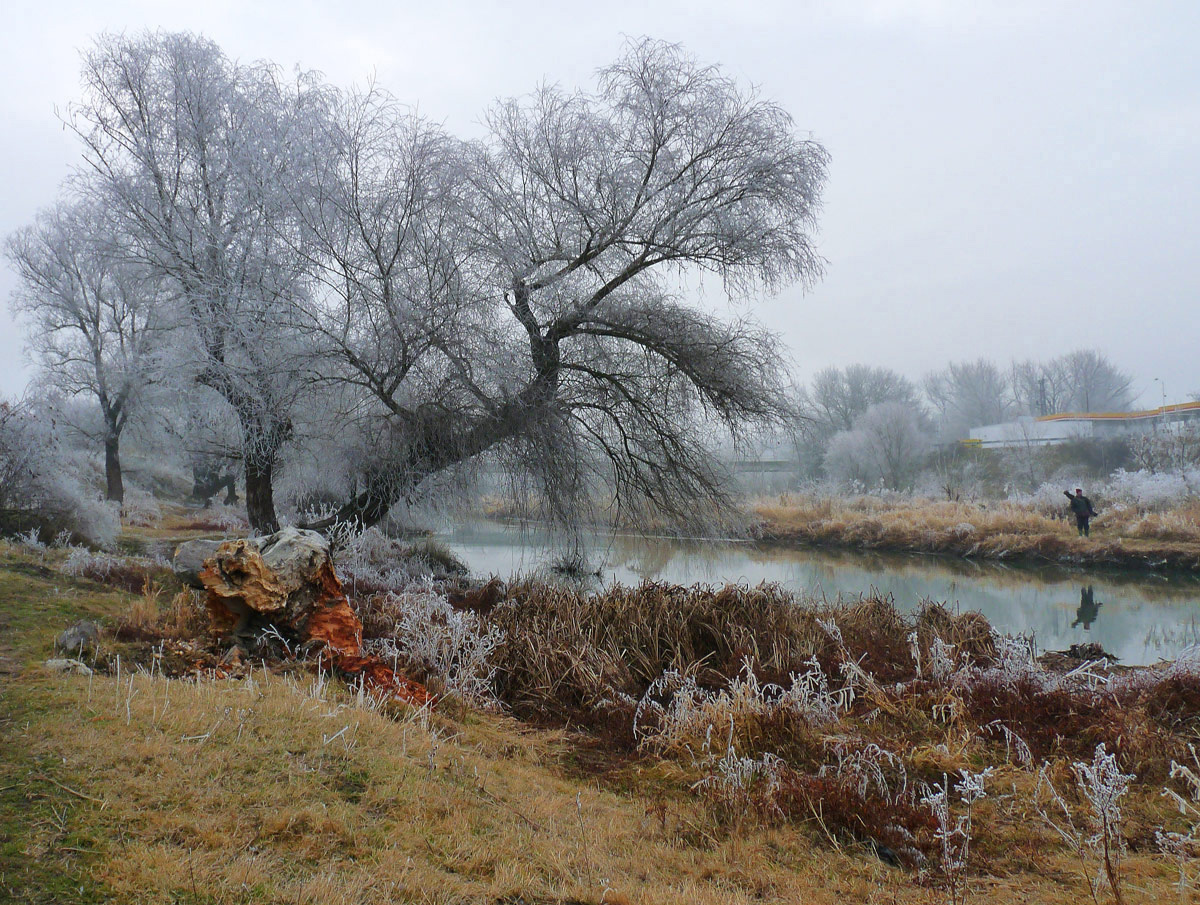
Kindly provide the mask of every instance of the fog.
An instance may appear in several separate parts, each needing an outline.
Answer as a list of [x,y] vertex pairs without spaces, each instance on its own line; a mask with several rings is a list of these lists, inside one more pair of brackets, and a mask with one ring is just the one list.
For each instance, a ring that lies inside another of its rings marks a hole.
[[[626,35],[680,41],[699,59],[718,63],[791,113],[798,131],[821,142],[832,156],[817,242],[827,273],[808,294],[792,288],[749,309],[785,338],[801,382],[825,366],[869,361],[914,377],[951,359],[1048,357],[1080,347],[1099,348],[1133,376],[1142,405],[1179,401],[1200,389],[1195,352],[1200,254],[1194,211],[1200,207],[1200,69],[1195,52],[1200,16],[1196,4],[881,2],[747,5],[660,3],[650,12],[623,2],[565,9],[529,3],[493,4],[242,4],[26,3],[10,5],[0,43],[4,128],[0,137],[0,233],[8,234],[53,200],[59,183],[79,161],[77,142],[55,116],[79,95],[79,52],[101,30],[192,29],[215,39],[231,56],[320,69],[335,84],[376,80],[455,133],[469,138],[492,98],[527,93],[543,80],[574,87],[616,56]],[[31,373],[21,362],[22,339],[5,307],[0,324],[0,392],[18,394]],[[0,297],[6,301],[16,279],[8,268],[0,272]]]

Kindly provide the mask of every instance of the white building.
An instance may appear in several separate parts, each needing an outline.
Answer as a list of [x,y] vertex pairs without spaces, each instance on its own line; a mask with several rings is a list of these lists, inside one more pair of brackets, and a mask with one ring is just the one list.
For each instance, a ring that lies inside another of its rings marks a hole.
[[1161,430],[1179,429],[1189,422],[1200,423],[1200,402],[1190,402],[1148,410],[1118,413],[1065,413],[1034,417],[1025,416],[1012,422],[984,426],[971,429],[968,444],[988,448],[1036,445],[1053,445],[1075,439],[1106,439]]

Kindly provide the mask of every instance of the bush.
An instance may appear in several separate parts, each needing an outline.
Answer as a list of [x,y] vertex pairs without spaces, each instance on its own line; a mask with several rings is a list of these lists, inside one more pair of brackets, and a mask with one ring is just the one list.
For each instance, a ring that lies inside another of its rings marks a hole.
[[65,529],[95,545],[108,546],[115,542],[120,530],[119,508],[100,499],[99,494],[88,489],[79,477],[80,469],[58,440],[52,422],[28,404],[0,402],[0,532],[11,535],[37,528],[43,536],[55,536]]

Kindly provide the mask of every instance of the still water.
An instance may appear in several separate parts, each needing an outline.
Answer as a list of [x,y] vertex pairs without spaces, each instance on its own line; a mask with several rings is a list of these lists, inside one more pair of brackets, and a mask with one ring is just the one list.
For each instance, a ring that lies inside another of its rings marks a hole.
[[[1145,664],[1176,656],[1185,647],[1200,642],[1200,579],[1190,576],[1157,577],[1143,573],[1092,571],[1059,566],[1023,567],[930,556],[777,548],[764,549],[738,542],[699,543],[631,535],[593,534],[585,538],[587,554],[602,583],[636,584],[646,579],[683,584],[707,584],[775,582],[794,591],[833,598],[853,598],[872,589],[892,595],[898,607],[911,611],[926,597],[962,610],[980,610],[999,631],[1032,634],[1041,650],[1062,650],[1074,643],[1096,641],[1127,664]],[[562,554],[562,548],[535,528],[517,528],[492,521],[460,525],[440,537],[479,575],[507,577],[542,572]]]

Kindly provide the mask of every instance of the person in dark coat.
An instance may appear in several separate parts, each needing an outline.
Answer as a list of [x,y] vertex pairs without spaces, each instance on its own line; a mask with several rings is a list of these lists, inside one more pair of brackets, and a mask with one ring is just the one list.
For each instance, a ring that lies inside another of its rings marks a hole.
[[1070,502],[1070,508],[1075,517],[1079,536],[1090,536],[1089,522],[1091,518],[1097,515],[1089,499],[1084,496],[1081,488],[1076,488],[1074,496],[1068,491],[1063,491]]

